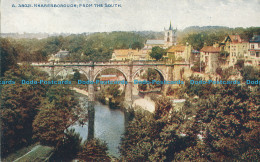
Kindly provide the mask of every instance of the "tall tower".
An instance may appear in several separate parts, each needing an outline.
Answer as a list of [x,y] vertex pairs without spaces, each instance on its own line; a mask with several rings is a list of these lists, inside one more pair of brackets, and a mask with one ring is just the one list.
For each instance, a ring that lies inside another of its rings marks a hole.
[[173,26],[171,25],[171,21],[170,24],[168,31],[166,28],[164,32],[165,32],[164,40],[166,45],[166,46],[170,47],[168,46],[176,45],[176,33],[177,29],[173,29]]

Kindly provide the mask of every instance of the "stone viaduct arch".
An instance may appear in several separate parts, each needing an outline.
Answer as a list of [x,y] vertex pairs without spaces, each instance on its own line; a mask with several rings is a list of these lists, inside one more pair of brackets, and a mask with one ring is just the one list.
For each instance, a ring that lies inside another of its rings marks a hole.
[[[172,64],[168,64],[164,62],[144,61],[131,61],[129,62],[119,61],[117,62],[43,62],[45,63],[39,62],[31,63],[31,65],[40,69],[46,72],[53,78],[63,71],[73,71],[73,69],[77,69],[83,73],[90,81],[94,81],[99,73],[104,70],[112,68],[118,70],[123,73],[128,83],[125,86],[125,107],[127,111],[132,105],[132,94],[133,80],[136,75],[140,70],[150,68],[157,70],[163,78],[165,80],[171,81],[171,80],[175,79],[175,75],[173,75],[174,71],[174,66],[178,64]],[[88,106],[89,121],[88,132],[88,139],[94,139],[94,118],[95,114],[94,107],[94,98],[95,100],[94,91],[94,85],[89,83],[88,88],[88,101],[89,99]],[[190,64],[179,64],[180,66],[186,66]],[[168,85],[164,85],[165,91],[168,87]]]
[[[73,69],[76,69],[83,73],[88,79],[89,80],[94,81],[99,73],[104,70],[107,69],[116,69],[120,71],[125,77],[128,83],[127,85],[126,83],[125,101],[125,105],[127,108],[131,107],[132,103],[132,90],[133,80],[136,75],[140,70],[149,68],[154,69],[160,73],[164,80],[173,80],[174,78],[173,74],[174,64],[166,64],[165,62],[143,61],[132,61],[126,62],[122,61],[119,61],[115,62],[49,62],[45,63],[39,62],[31,63],[31,65],[40,69],[46,72],[53,78],[58,75],[63,71],[67,71],[68,73],[73,71]],[[94,86],[95,85],[91,84],[88,86],[89,100],[94,102]],[[164,85],[164,89],[166,89],[168,85]]]

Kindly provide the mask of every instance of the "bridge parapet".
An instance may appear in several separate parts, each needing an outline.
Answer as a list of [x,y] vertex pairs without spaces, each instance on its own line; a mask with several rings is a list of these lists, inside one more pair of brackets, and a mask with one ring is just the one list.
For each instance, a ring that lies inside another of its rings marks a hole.
[[[128,65],[151,65],[149,66],[156,65],[154,66],[163,65],[190,65],[187,63],[175,63],[169,64],[165,62],[161,61],[131,61],[133,62],[125,61],[120,61],[98,62],[84,62],[66,61],[60,61],[58,62],[33,62],[29,63],[33,66],[36,65],[58,65],[56,66],[65,65],[73,65],[78,66],[76,65],[94,66],[92,65],[97,66],[102,65],[100,66],[109,65],[123,65],[121,66]],[[22,64],[22,61],[21,63],[18,64]]]

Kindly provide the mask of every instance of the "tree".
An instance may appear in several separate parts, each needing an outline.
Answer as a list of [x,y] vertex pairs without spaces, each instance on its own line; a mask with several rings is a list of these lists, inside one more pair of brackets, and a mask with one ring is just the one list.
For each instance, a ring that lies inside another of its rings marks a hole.
[[107,161],[107,162],[111,161],[110,157],[109,157],[107,152],[108,148],[106,143],[103,142],[98,139],[92,139],[94,140],[86,141],[85,141],[80,152],[78,153],[78,157],[80,160],[87,161]]
[[191,76],[189,81],[186,81],[185,87],[182,90],[182,92],[187,94],[190,97],[194,97],[195,95],[200,97],[203,98],[207,98],[209,94],[216,92],[217,88],[215,87],[211,84],[196,84],[190,81],[196,81],[198,82],[202,80],[202,78],[197,76],[191,75],[193,76]]
[[197,145],[193,146],[191,146],[187,148],[179,153],[176,154],[174,158],[174,161],[187,161],[194,162],[198,161],[203,162],[207,162],[208,160],[207,161],[207,156],[208,156],[206,151],[206,147],[204,143],[200,141],[198,141]]
[[173,109],[171,102],[165,98],[160,98],[156,104],[156,109],[154,115],[136,113],[134,120],[130,122],[126,130],[124,137],[122,138],[122,142],[120,150],[123,160],[124,161],[169,161],[173,160],[174,154],[180,150],[182,146],[181,147],[180,143],[185,143],[182,139],[177,136],[177,133],[181,120],[178,113],[171,113]]
[[146,91],[147,89],[147,84],[138,84],[138,88],[142,91]]
[[224,80],[226,80],[230,78],[230,76],[235,75],[237,74],[237,70],[233,69],[233,67],[228,67],[230,68],[222,69],[221,76],[221,78]]
[[62,142],[58,145],[54,154],[54,160],[52,161],[67,161],[75,159],[77,156],[77,155],[81,149],[81,144],[82,138],[81,138],[79,133],[75,133],[75,129],[69,129],[69,130],[65,132],[65,136]]
[[222,68],[220,67],[219,66],[216,70],[216,73],[221,76],[223,72]]
[[242,69],[244,66],[244,60],[237,60],[237,61],[235,65],[236,68],[238,69]]
[[150,56],[158,61],[159,60],[163,57],[163,55],[167,54],[166,53],[164,49],[157,46],[152,48],[152,53],[151,51]]
[[185,37],[183,41],[184,43],[188,42],[194,49],[199,50],[204,46],[204,42],[206,37],[206,34],[204,33],[198,33],[194,34],[189,34],[186,38]]
[[65,107],[64,110],[58,110],[55,106],[54,104],[46,104],[37,115],[33,123],[34,133],[34,138],[35,138],[40,141],[41,144],[45,145],[54,146],[58,145],[62,141],[65,136],[64,130],[65,131],[69,126],[68,121],[63,119],[68,119],[69,113],[70,113]]
[[34,138],[38,140],[43,144],[53,146],[59,145],[62,141],[66,135],[65,132],[71,125],[80,119],[80,117],[84,118],[87,115],[79,115],[83,113],[83,109],[78,105],[78,101],[75,97],[73,92],[67,87],[66,87],[56,85],[51,87],[47,93],[47,96],[44,102],[41,106],[40,111],[35,118],[33,124]]
[[246,66],[244,67],[243,67],[240,71],[243,77],[243,79],[244,81],[249,80],[254,81],[259,80],[260,76],[259,70],[258,70],[251,66]]
[[197,62],[194,64],[195,65],[191,67],[191,70],[195,72],[205,72],[205,70],[206,66],[204,62],[199,63],[201,62]]
[[4,76],[5,71],[6,71],[15,66],[16,64],[17,57],[18,55],[17,51],[13,48],[11,42],[4,38],[0,38],[0,55],[1,53],[0,59],[1,63],[0,61],[1,66],[0,70],[1,70],[0,76]]
[[139,49],[139,50],[143,48],[143,44],[139,42],[134,42],[132,45],[132,49]]
[[73,79],[75,81],[81,80],[80,79],[80,74],[78,70],[74,70]]
[[229,52],[222,50],[221,49],[219,57],[218,58],[218,59],[220,63],[221,64],[225,64],[229,55]]
[[107,87],[106,91],[107,95],[112,97],[115,98],[120,96],[121,92],[121,90],[119,90],[120,86],[121,85],[115,84],[110,85],[109,87]]
[[2,137],[1,135],[2,141],[1,150],[3,156],[23,146],[31,143],[32,141],[33,132],[32,123],[39,110],[39,108],[45,96],[45,93],[49,86],[41,85],[24,85],[20,84],[21,79],[30,80],[37,79],[44,79],[45,74],[38,71],[29,66],[20,66],[22,67],[12,69],[5,72],[4,80],[12,80],[16,82],[16,84],[11,85],[4,85],[2,90],[1,97],[3,102],[1,104],[1,114],[2,128],[1,126]]
[[[197,109],[196,117],[193,120],[193,125],[187,129],[190,130],[190,134],[196,135],[202,133],[201,130],[204,132],[205,138],[203,141],[203,147],[205,147],[204,151],[205,153],[198,156],[199,158],[203,157],[210,161],[217,161],[228,160],[228,161],[240,159],[242,154],[245,154],[248,150],[255,149],[259,148],[259,136],[260,132],[258,128],[260,127],[259,118],[259,105],[259,95],[250,91],[247,87],[228,85],[229,86],[224,86],[216,93],[208,95],[208,99],[200,99],[198,104],[195,109]],[[191,153],[187,153],[187,151],[193,151],[186,149],[184,154],[192,156],[195,152]],[[254,154],[249,156],[255,156]]]

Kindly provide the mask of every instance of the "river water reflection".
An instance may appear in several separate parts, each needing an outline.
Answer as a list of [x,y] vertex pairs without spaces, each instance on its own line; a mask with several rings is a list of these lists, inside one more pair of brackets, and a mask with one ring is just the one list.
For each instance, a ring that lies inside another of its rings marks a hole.
[[[106,105],[102,105],[101,103],[97,102],[96,101],[95,108],[95,121],[94,128],[95,126],[94,134],[95,138],[97,138],[101,140],[106,142],[108,145],[108,152],[112,155],[116,157],[119,157],[119,149],[121,137],[123,134],[125,130],[125,119],[124,112],[118,109],[111,109]],[[75,125],[71,127],[74,128],[76,132],[80,133],[80,135],[84,142],[87,138],[88,132],[88,123],[87,123],[83,126]]]

